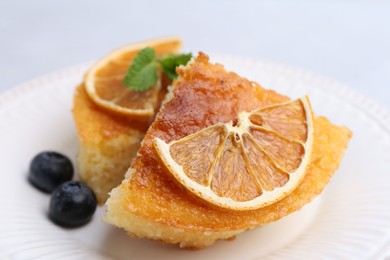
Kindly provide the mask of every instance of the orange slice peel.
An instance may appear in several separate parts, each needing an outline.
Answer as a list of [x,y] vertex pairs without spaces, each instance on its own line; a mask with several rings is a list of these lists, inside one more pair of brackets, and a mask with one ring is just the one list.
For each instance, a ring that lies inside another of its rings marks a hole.
[[248,112],[239,113],[236,125],[232,122],[216,124],[180,139],[167,143],[159,138],[153,140],[155,151],[170,175],[192,194],[213,205],[232,210],[250,210],[262,208],[280,200],[293,191],[303,179],[310,163],[313,143],[313,115],[308,97],[306,96],[302,98],[284,103],[268,106]]
[[95,104],[106,111],[111,112],[117,115],[121,115],[129,118],[142,119],[148,119],[153,117],[157,108],[159,94],[161,89],[161,80],[159,79],[153,87],[145,91],[135,91],[124,86],[122,82],[133,59],[138,53],[142,49],[146,47],[150,47],[154,49],[158,56],[171,53],[178,53],[182,45],[180,38],[174,37],[166,37],[147,41],[141,42],[125,46],[112,52],[94,64],[86,74],[84,79],[86,92]]

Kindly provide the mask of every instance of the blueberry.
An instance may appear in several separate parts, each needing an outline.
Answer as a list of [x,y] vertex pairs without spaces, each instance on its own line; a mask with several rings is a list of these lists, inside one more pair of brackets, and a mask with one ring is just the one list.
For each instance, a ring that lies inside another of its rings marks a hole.
[[89,187],[78,181],[70,181],[60,185],[60,186],[55,189],[51,196],[49,208],[49,218],[55,223],[64,227],[75,227],[83,225],[90,221],[96,209],[97,203],[95,195]]
[[34,186],[42,191],[47,193],[51,193],[57,186],[64,182],[71,180],[73,176],[73,167],[71,161],[65,156],[59,153],[51,151],[45,151],[47,152],[42,152],[35,156],[31,162],[28,177],[29,182]]

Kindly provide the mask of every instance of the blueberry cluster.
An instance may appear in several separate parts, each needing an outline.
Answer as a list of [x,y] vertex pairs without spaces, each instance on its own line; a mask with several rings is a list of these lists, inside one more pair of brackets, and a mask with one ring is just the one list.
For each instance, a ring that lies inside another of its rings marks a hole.
[[67,157],[59,153],[51,151],[44,151],[35,156],[31,162],[28,177],[29,182],[38,189],[47,193],[51,193],[51,198],[49,206],[49,218],[55,223],[61,226],[68,227],[75,227],[83,225],[90,221],[96,209],[97,202],[96,197],[92,190],[87,186],[81,182],[77,181],[72,181],[74,170],[72,163]]

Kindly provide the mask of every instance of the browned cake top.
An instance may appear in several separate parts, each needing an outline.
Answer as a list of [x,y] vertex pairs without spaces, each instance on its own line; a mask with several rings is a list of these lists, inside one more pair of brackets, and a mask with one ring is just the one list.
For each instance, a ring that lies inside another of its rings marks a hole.
[[181,138],[213,124],[232,120],[236,120],[237,113],[241,111],[249,111],[267,105],[285,101],[289,99],[271,90],[265,90],[258,85],[231,72],[226,72],[222,66],[210,64],[206,55],[201,54],[185,69],[181,68],[177,69],[180,76],[174,84],[173,98],[167,102],[158,115],[157,119],[148,130],[144,142],[132,167],[133,173],[130,180],[122,184],[121,188],[125,194],[123,201],[127,210],[139,216],[156,222],[194,230],[210,230],[215,231],[244,229],[274,221],[300,208],[321,192],[338,166],[351,134],[347,128],[334,126],[327,119],[320,117],[315,118],[315,135],[313,148],[312,163],[304,180],[295,191],[280,201],[267,207],[256,210],[241,212],[228,211],[208,205],[186,192],[183,187],[174,182],[159,162],[153,148],[152,139],[157,136],[167,142]]
[[117,137],[122,134],[127,134],[136,131],[146,132],[146,131],[151,121],[142,121],[130,120],[123,117],[114,115],[98,107],[88,96],[83,85],[77,87],[74,98],[73,114],[80,141],[84,144],[97,144],[104,140]]

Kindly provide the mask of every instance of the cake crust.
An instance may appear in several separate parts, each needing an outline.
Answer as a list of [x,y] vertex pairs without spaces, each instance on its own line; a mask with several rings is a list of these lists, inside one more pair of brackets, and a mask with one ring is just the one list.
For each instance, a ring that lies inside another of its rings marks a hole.
[[103,204],[108,197],[108,193],[123,180],[126,171],[129,167],[139,148],[145,133],[150,122],[136,121],[132,121],[122,117],[113,115],[104,111],[93,103],[88,96],[83,85],[77,87],[74,97],[73,115],[79,139],[79,152],[77,158],[77,166],[80,179],[88,185],[94,190],[99,204]]

